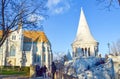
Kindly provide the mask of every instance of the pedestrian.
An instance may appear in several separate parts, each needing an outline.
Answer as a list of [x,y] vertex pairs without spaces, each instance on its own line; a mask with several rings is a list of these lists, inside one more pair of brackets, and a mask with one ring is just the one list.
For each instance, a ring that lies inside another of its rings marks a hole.
[[43,67],[43,77],[46,78],[46,74],[47,68],[45,64]]
[[39,71],[39,76],[43,76],[43,67],[41,67]]
[[35,69],[36,73],[36,77],[40,76],[39,75],[40,66],[38,65],[36,65]]
[[52,79],[54,79],[54,77],[56,70],[56,66],[54,62],[52,62]]

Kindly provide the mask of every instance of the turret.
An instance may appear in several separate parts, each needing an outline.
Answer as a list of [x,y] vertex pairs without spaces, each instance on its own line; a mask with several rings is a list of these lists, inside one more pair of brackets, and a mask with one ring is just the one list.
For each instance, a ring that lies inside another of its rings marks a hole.
[[72,44],[73,52],[73,57],[82,56],[97,56],[98,48],[98,44],[99,44],[93,37],[88,26],[88,23],[87,23],[82,7],[81,9],[80,20],[79,21],[78,28],[75,40],[74,41]]

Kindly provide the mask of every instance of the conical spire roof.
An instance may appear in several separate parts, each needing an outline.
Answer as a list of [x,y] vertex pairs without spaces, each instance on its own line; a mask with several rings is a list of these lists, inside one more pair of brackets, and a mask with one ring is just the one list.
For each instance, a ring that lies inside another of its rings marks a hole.
[[76,41],[86,42],[84,43],[88,42],[86,43],[96,42],[96,41],[93,37],[88,26],[84,13],[82,8],[81,7],[81,11],[79,23],[77,33],[75,40]]

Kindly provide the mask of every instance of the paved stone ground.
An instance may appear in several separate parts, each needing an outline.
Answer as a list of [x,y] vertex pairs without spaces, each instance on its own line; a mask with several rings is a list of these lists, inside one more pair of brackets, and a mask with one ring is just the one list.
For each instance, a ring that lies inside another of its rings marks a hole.
[[52,79],[48,77],[45,78],[41,77],[36,77],[32,78],[21,76],[13,75],[15,76],[6,76],[0,75],[0,79]]
[[46,78],[40,77],[28,78],[31,79],[53,79],[47,76]]
[[52,79],[48,77],[45,78],[41,77],[38,77],[34,78],[28,78],[31,79]]
[[0,79],[29,79],[29,77],[19,76],[15,75],[9,76],[0,75]]

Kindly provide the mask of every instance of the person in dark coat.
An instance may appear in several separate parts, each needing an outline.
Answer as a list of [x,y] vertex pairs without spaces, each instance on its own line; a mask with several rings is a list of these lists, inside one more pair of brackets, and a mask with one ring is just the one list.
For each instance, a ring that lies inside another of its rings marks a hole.
[[43,76],[43,67],[41,67],[39,71],[39,76]]
[[46,78],[46,74],[47,68],[45,64],[43,67],[43,77]]
[[40,75],[39,74],[40,66],[38,65],[36,65],[35,69],[36,73],[36,77]]
[[56,66],[54,62],[52,62],[52,72],[51,70],[52,74],[52,79],[54,79],[54,75],[56,71]]

